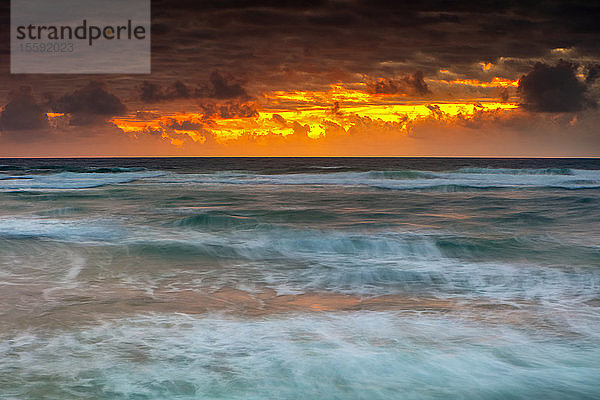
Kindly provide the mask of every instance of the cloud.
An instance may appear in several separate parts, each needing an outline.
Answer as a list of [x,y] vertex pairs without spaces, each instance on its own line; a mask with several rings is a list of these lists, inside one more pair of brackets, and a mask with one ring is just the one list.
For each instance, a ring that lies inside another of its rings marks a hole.
[[166,98],[162,92],[161,87],[157,84],[146,81],[144,81],[140,87],[140,99],[145,102],[151,103],[152,102],[158,102]]
[[371,93],[391,94],[424,95],[430,93],[428,86],[424,80],[424,76],[422,71],[418,71],[413,74],[396,79],[390,79],[382,78],[378,80],[370,82],[366,85]]
[[[315,1],[288,1],[210,0],[201,2],[186,0],[153,0],[152,76],[112,76],[105,79],[118,85],[120,90],[132,90],[137,101],[131,104],[132,110],[139,106],[139,98],[148,103],[180,99],[201,99],[201,108],[215,119],[253,115],[256,111],[246,100],[257,94],[279,91],[328,91],[331,85],[341,82],[345,85],[361,82],[364,76],[382,78],[368,86],[353,86],[354,90],[422,96],[429,89],[435,96],[427,96],[427,102],[471,101],[491,97],[513,103],[518,93],[524,103],[519,112],[583,109],[591,104],[590,97],[600,91],[598,76],[600,53],[598,43],[600,3],[583,0],[551,0],[546,2],[456,1],[426,0],[415,2],[393,2],[382,0]],[[63,86],[72,98],[61,109],[74,112],[73,123],[90,123],[97,118],[103,120],[107,114],[89,111],[92,96],[76,98],[74,89],[86,85],[89,78],[79,75],[57,75],[49,79],[33,75],[9,76],[8,57],[0,58],[4,71],[0,92],[14,85],[30,82],[39,94]],[[522,76],[521,91],[446,83],[441,80],[473,80],[489,82],[496,77],[513,81]],[[336,120],[350,117],[349,103],[326,97],[314,106],[332,108],[326,117]],[[270,112],[281,112],[283,121],[273,116],[272,125],[284,125],[289,132],[295,123],[300,133],[308,126],[297,123],[291,113],[293,100]],[[562,57],[586,67],[560,69],[555,63]],[[180,104],[160,104],[158,113],[179,111]],[[9,30],[5,30],[0,53],[8,54]],[[9,21],[9,5],[0,7],[3,21]],[[27,106],[37,116],[38,101],[30,100]],[[526,112],[539,118],[552,118],[550,113]],[[431,118],[442,123],[437,110],[431,110]],[[597,136],[597,127],[590,123],[585,128]],[[541,71],[531,71],[536,62],[543,62]],[[387,96],[374,96],[377,102],[390,101]],[[312,123],[311,138],[318,130],[318,123]],[[479,126],[481,122],[469,120],[464,125]],[[13,112],[13,118],[20,119],[21,112]],[[152,119],[151,115],[141,115],[139,119]],[[576,129],[584,127],[581,118]],[[226,129],[236,121],[227,121]],[[420,76],[413,71],[423,71]]]
[[201,96],[201,93],[199,89],[191,88],[181,81],[176,81],[168,88],[164,89],[158,84],[144,81],[139,89],[139,95],[141,100],[146,103],[151,103],[170,100],[197,97]]
[[426,106],[432,113],[433,116],[437,118],[443,118],[444,115],[439,105],[437,105],[433,104],[433,105],[430,104]]
[[585,82],[588,84],[593,84],[600,76],[600,64],[592,64],[594,65],[589,65],[586,69],[586,77]]
[[[435,77],[441,68],[458,72],[460,78],[485,79],[490,72],[480,70],[479,62],[492,63],[497,76],[514,79],[528,72],[534,61],[550,63],[549,52],[556,48],[569,48],[581,58],[599,60],[600,54],[598,43],[600,3],[587,0],[552,0],[544,2],[488,1],[475,2],[464,0],[451,1],[431,0],[391,3],[383,0],[316,1],[298,2],[292,7],[288,1],[213,0],[198,2],[187,0],[153,0],[152,77],[157,82],[196,78],[216,69],[230,71],[235,77],[244,76],[246,90],[253,94],[255,88],[276,87],[286,90],[329,85],[336,82],[331,74],[353,76],[357,74],[393,79],[397,76],[419,70],[427,77]],[[243,86],[229,83],[223,90],[214,90],[215,97],[243,95]],[[0,50],[8,51],[9,37],[7,29]],[[129,81],[138,86],[146,77],[128,77]],[[8,71],[9,57],[0,60]],[[8,22],[9,10],[0,7]]]
[[176,81],[168,87],[164,89],[160,84],[144,81],[139,88],[139,96],[142,101],[146,103],[152,103],[171,100],[194,98],[210,98],[222,100],[236,99],[248,100],[250,97],[245,89],[239,81],[234,78],[231,74],[227,74],[214,70],[210,75],[208,81],[196,87],[184,83],[180,81]]
[[368,155],[376,156],[423,155],[522,156],[547,155],[551,156],[582,155],[596,155],[600,144],[600,137],[590,133],[589,127],[599,122],[599,116],[590,112],[580,113],[581,120],[574,122],[569,114],[556,115],[530,112],[523,109],[509,110],[496,109],[492,110],[477,109],[471,114],[448,115],[431,104],[431,114],[414,120],[400,118],[396,121],[384,121],[380,119],[354,115],[349,115],[342,120],[328,119],[319,120],[320,134],[316,135],[312,130],[315,126],[304,125],[276,114],[262,121],[270,129],[255,129],[251,128],[229,132],[227,136],[220,136],[221,127],[217,124],[206,123],[167,122],[157,132],[142,131],[137,135],[140,139],[152,137],[163,139],[163,152],[191,155],[246,155],[298,156],[325,155],[347,156]]
[[587,95],[587,84],[579,80],[576,75],[577,65],[564,61],[559,61],[554,67],[543,63],[536,63],[532,71],[520,78],[519,83],[518,91],[522,99],[522,105],[525,109],[536,112],[549,112],[553,113],[582,111],[585,108],[595,105],[595,102],[589,99]]
[[96,81],[90,81],[87,86],[66,94],[53,102],[52,107],[55,112],[66,113],[72,114],[71,124],[76,125],[84,125],[113,116],[122,114],[126,111],[126,107],[117,96],[107,91],[105,83]]
[[252,103],[244,102],[237,100],[233,100],[222,103],[215,101],[210,101],[208,100],[199,104],[200,109],[206,118],[243,118],[253,117],[258,115],[258,112]]
[[188,120],[179,121],[174,118],[172,118],[168,120],[168,122],[164,125],[168,128],[179,130],[189,130],[187,131],[196,130],[201,130],[203,126],[201,123]]
[[287,127],[287,122],[285,119],[285,118],[278,114],[273,114],[272,119],[274,121],[280,125],[285,127],[286,125]]
[[186,76],[192,76],[203,70],[224,69],[246,79],[250,92],[254,87],[275,86],[285,89],[301,89],[335,83],[330,74],[336,69],[342,74],[375,76],[389,79],[418,70],[433,78],[441,68],[459,72],[459,78],[485,79],[488,73],[480,69],[479,62],[493,63],[500,77],[514,79],[527,72],[534,61],[549,62],[548,52],[556,47],[574,48],[581,57],[599,58],[597,42],[600,4],[586,0],[553,0],[545,2],[486,1],[476,2],[464,0],[451,1],[427,0],[416,2],[395,2],[376,0],[323,1],[300,3],[291,8],[288,2],[215,1],[203,2],[201,7],[189,0],[154,0],[153,5],[153,21],[157,26],[169,28],[158,30],[153,37],[153,73],[171,76],[174,69]]
[[236,81],[231,75],[227,74],[228,75],[223,74],[218,71],[213,71],[210,76],[209,80],[211,85],[210,93],[210,97],[218,99],[224,99],[241,98],[245,99],[249,98],[246,90],[242,87],[241,83]]
[[500,99],[502,102],[506,102],[508,101],[510,97],[510,93],[508,89],[509,88],[504,87],[499,90],[499,95]]
[[37,101],[30,86],[23,86],[16,92],[9,93],[9,101],[0,114],[0,128],[3,130],[23,130],[44,128],[48,126],[48,122],[46,114],[44,111],[45,106]]

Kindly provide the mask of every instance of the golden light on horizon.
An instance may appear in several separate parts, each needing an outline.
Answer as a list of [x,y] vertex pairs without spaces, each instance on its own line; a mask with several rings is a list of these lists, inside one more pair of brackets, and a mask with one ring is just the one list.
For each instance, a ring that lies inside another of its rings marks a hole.
[[[189,137],[192,142],[201,144],[207,142],[206,138],[209,134],[216,143],[225,143],[243,136],[266,137],[285,137],[296,134],[306,138],[317,139],[327,136],[329,131],[334,130],[345,133],[361,119],[383,124],[389,124],[401,134],[407,132],[411,122],[429,119],[446,120],[459,117],[468,119],[479,112],[498,110],[509,111],[518,107],[517,103],[503,103],[487,98],[458,101],[430,101],[422,99],[410,99],[404,94],[371,93],[360,89],[347,88],[342,84],[332,84],[328,90],[320,91],[295,90],[289,91],[273,91],[265,94],[254,104],[257,113],[253,116],[219,115],[211,115],[200,112],[167,112],[155,118],[139,119],[140,112],[126,117],[114,118],[110,121],[126,134],[135,135],[141,133],[160,133],[162,137],[169,140],[174,146],[183,146],[182,138]],[[515,82],[497,78],[488,83],[468,80],[458,82],[462,84],[478,84],[485,87],[500,87],[513,86]]]

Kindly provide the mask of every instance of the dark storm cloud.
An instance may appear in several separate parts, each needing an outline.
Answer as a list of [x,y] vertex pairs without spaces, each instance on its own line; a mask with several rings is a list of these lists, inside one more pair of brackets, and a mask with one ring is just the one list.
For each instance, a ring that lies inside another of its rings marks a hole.
[[[208,97],[227,99],[251,97],[268,90],[322,89],[332,83],[366,77],[392,79],[421,70],[427,78],[440,78],[440,70],[450,70],[456,77],[487,80],[497,76],[514,80],[529,72],[534,62],[554,63],[558,58],[550,55],[555,48],[573,49],[572,62],[600,63],[600,2],[587,0],[507,1],[489,0],[469,1],[425,0],[409,2],[382,0],[321,0],[309,1],[261,0],[152,0],[152,77],[129,77],[132,91],[145,80],[149,82],[140,94],[144,102],[154,102],[179,98]],[[0,30],[5,40],[0,41],[0,52],[7,52],[9,23]],[[5,83],[0,88],[8,88],[8,56],[0,59]],[[496,67],[490,71],[482,71],[479,62],[492,62]],[[0,7],[4,20],[8,21],[8,6]],[[377,90],[392,91],[394,84]],[[179,87],[163,83],[179,81]],[[207,82],[198,87],[188,82]],[[236,77],[232,80],[226,73],[213,71],[226,71]]]
[[594,106],[595,102],[588,98],[587,93],[588,88],[586,83],[577,79],[576,73],[577,65],[564,61],[562,61],[554,66],[547,65],[542,63],[537,63],[531,72],[521,77],[519,84],[518,91],[522,99],[522,106],[530,111],[541,112],[551,112],[555,113],[564,112],[572,112],[579,111],[587,107]]
[[144,102],[150,103],[176,99],[190,98],[199,96],[198,89],[194,89],[189,87],[181,81],[176,81],[169,88],[164,89],[158,84],[144,81],[140,87],[139,92],[140,99]]
[[[10,36],[7,28],[3,29],[0,29],[0,54],[7,57],[10,53]],[[0,26],[9,28],[10,24],[10,2],[0,2]]]
[[223,100],[233,99],[248,100],[250,97],[240,81],[236,79],[230,74],[220,72],[215,70],[210,75],[208,80],[195,87],[180,81],[175,82],[170,86],[164,89],[160,84],[144,81],[139,88],[139,98],[146,103],[151,103],[176,99],[197,98],[211,98]]
[[158,29],[153,34],[154,70],[165,73],[177,63],[190,75],[202,75],[202,71],[218,69],[231,71],[237,76],[243,75],[249,86],[256,86],[302,82],[305,86],[327,83],[333,68],[349,73],[391,78],[398,74],[421,70],[428,77],[434,76],[441,68],[472,76],[482,71],[476,67],[478,62],[496,62],[502,57],[508,65],[502,72],[506,77],[515,78],[527,72],[531,58],[544,58],[552,48],[576,48],[581,56],[597,57],[600,52],[597,21],[600,14],[600,3],[581,0],[519,1],[436,1],[402,2],[361,0],[304,2],[223,0],[215,1],[155,0],[153,4],[154,22]]
[[428,87],[424,80],[423,71],[416,71],[414,74],[396,79],[387,79],[383,78],[377,81],[369,82],[367,86],[371,92],[375,93],[392,94],[400,94],[423,95],[430,92]]
[[157,84],[146,81],[144,81],[140,87],[140,99],[145,102],[155,102],[163,100],[165,96],[162,91],[161,87]]
[[226,75],[218,71],[213,71],[210,76],[210,85],[211,83],[210,97],[218,99],[247,98],[249,97],[246,91],[242,86],[241,83],[236,81],[231,75]]
[[72,124],[81,125],[92,123],[100,119],[122,114],[126,111],[126,107],[118,97],[108,91],[104,83],[96,81],[90,81],[87,86],[75,90],[71,93],[65,94],[52,103],[52,108],[56,112],[73,114],[71,121]]
[[591,84],[595,82],[600,76],[600,64],[595,64],[588,66],[586,69],[586,80],[585,80],[587,84]]
[[9,95],[9,101],[0,114],[0,129],[5,130],[17,130],[38,129],[47,127],[48,123],[44,105],[38,102],[34,96],[31,88],[27,86],[22,86],[20,90]]

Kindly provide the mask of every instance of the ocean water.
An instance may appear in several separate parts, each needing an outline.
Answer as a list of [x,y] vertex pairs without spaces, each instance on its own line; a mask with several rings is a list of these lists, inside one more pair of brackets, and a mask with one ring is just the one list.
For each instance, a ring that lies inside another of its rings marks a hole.
[[0,159],[0,399],[600,399],[600,159],[278,158],[165,158],[161,159]]

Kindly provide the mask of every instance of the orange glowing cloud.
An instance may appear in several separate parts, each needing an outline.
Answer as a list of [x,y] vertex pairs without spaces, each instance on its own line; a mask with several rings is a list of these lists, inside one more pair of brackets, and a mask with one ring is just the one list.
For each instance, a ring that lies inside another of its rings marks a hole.
[[[274,91],[266,93],[252,105],[254,112],[246,116],[210,114],[203,112],[184,113],[180,112],[168,113],[145,120],[134,115],[122,118],[115,118],[110,121],[125,133],[135,136],[141,134],[159,134],[176,146],[182,146],[187,141],[198,144],[208,143],[228,144],[241,138],[248,138],[301,136],[314,140],[323,138],[336,132],[341,135],[348,134],[358,121],[369,121],[395,130],[400,134],[408,134],[413,123],[431,118],[450,121],[457,118],[468,119],[481,111],[502,110],[508,111],[518,107],[517,103],[503,103],[487,98],[459,102],[439,101],[430,101],[408,98],[403,94],[372,93],[367,91],[364,83],[349,85],[335,84],[322,91]],[[487,84],[502,87],[513,83],[498,79]]]
[[442,82],[452,85],[464,85],[477,87],[488,88],[495,88],[518,87],[518,80],[512,80],[494,77],[491,81],[487,82],[474,79],[456,79],[448,81],[449,80],[442,80]]

